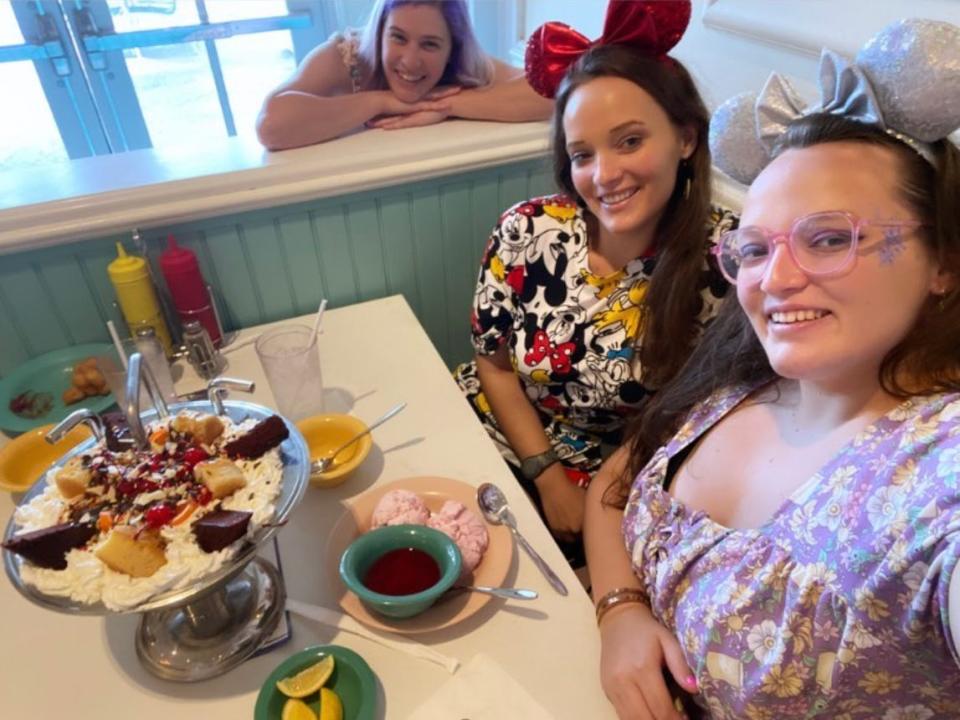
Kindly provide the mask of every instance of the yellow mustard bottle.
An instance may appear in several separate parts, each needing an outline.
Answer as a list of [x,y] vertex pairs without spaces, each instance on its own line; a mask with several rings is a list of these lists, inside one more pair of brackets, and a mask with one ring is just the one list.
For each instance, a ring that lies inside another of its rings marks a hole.
[[108,274],[113,285],[123,314],[132,336],[136,336],[137,329],[151,326],[168,357],[172,355],[172,345],[171,338],[162,313],[154,287],[151,282],[145,258],[126,253],[122,243],[117,242],[118,257],[107,266]]

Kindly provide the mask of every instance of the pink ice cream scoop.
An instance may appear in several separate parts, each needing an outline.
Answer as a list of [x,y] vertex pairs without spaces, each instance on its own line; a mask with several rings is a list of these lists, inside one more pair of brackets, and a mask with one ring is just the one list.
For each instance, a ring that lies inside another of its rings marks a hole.
[[428,526],[443,532],[455,541],[461,552],[464,574],[472,572],[480,563],[489,543],[489,538],[487,530],[483,522],[460,502],[449,500],[444,503],[439,512],[432,514],[426,522]]
[[398,489],[386,493],[377,504],[372,514],[371,529],[376,529],[383,526],[390,525],[413,524],[426,525],[430,517],[430,512],[418,495],[408,490]]

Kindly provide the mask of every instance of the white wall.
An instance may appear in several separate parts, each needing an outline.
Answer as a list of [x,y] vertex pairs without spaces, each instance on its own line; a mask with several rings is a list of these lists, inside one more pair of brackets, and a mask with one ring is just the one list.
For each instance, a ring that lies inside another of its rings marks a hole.
[[[866,40],[891,21],[901,17],[924,17],[948,20],[960,26],[960,0],[694,0],[692,18],[686,34],[672,54],[685,63],[697,79],[707,104],[712,108],[738,92],[760,89],[770,72],[775,70],[794,79],[800,91],[813,92],[820,48],[826,46],[852,57]],[[526,34],[548,19],[567,22],[591,39],[601,34],[606,0],[526,0]]]

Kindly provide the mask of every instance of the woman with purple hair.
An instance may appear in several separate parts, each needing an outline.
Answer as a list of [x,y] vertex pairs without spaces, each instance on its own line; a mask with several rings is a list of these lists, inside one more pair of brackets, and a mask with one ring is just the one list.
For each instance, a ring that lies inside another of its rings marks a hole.
[[452,117],[513,122],[547,119],[553,104],[535,93],[526,82],[521,69],[511,67],[487,55],[477,43],[464,0],[378,0],[363,31],[347,29],[308,54],[292,78],[268,95],[257,123],[258,138],[271,151],[328,141],[365,125],[388,129],[434,124]]

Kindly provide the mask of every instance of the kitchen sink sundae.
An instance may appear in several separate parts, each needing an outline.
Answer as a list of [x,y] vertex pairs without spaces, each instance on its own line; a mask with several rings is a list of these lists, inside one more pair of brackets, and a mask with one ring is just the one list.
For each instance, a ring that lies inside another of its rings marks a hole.
[[102,442],[48,473],[46,490],[14,513],[18,531],[3,547],[27,560],[21,567],[21,579],[47,595],[64,596],[85,604],[101,601],[112,610],[127,610],[164,591],[186,587],[221,567],[243,547],[243,541],[271,519],[281,486],[283,468],[278,445],[288,436],[284,421],[276,415],[257,423],[251,419],[235,425],[229,418],[186,412],[150,425],[150,449],[112,451]]

